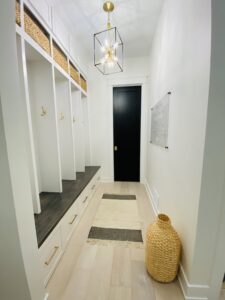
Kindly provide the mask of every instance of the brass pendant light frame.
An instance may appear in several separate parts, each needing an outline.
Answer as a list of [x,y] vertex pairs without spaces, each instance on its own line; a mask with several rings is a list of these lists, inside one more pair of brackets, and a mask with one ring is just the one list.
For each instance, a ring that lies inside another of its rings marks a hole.
[[[103,5],[103,10],[108,14],[107,29],[100,32],[94,34],[94,66],[98,68],[98,69],[103,75],[107,75],[112,74],[123,72],[123,43],[120,35],[116,27],[111,27],[110,17],[110,13],[114,11],[115,6],[114,6],[113,2],[109,1],[106,1]],[[96,44],[100,45],[101,47],[103,46],[101,42],[98,37],[98,36],[107,32],[108,32],[113,30],[116,41],[118,38],[120,42],[118,44],[119,47],[121,47],[122,59],[121,63],[116,62],[117,68],[118,66],[118,71],[108,73],[102,70],[101,69],[101,64],[100,62],[96,62]]]

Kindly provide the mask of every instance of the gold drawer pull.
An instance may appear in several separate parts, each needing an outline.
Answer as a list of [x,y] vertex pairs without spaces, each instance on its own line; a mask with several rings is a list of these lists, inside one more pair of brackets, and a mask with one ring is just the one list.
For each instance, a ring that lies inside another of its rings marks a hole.
[[95,187],[95,185],[93,185],[91,189],[93,190]]
[[59,248],[60,247],[56,246],[55,245],[54,250],[52,254],[49,259],[45,262],[45,266],[46,264],[48,266],[55,255]]
[[76,219],[78,215],[76,214],[75,214],[72,220],[72,221],[69,222],[69,225],[72,225]]
[[88,198],[88,197],[87,195],[83,201],[84,204],[87,200]]

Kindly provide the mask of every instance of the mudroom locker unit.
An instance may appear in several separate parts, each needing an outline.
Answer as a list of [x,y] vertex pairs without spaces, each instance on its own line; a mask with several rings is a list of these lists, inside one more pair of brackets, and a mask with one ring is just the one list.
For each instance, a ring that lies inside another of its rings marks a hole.
[[25,133],[29,163],[30,184],[32,193],[32,201],[40,258],[43,274],[43,280],[46,285],[63,253],[71,235],[85,210],[100,181],[100,166],[90,166],[90,153],[88,91],[87,79],[66,47],[61,42],[54,30],[53,24],[45,14],[40,15],[30,1],[16,1],[16,29],[17,55],[19,64],[20,86],[23,100]]

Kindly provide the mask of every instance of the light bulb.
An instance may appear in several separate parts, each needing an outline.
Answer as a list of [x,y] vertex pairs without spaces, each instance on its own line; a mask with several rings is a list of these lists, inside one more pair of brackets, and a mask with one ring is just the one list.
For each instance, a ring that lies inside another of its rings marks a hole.
[[108,48],[109,47],[109,43],[108,39],[105,39],[104,44],[105,44],[105,48]]
[[100,50],[101,48],[101,52],[103,52],[103,54],[106,50],[104,46],[101,46]]
[[114,66],[114,62],[113,61],[109,61],[107,64],[109,68],[115,67]]
[[118,42],[116,42],[113,46],[114,49],[117,49],[118,47]]
[[101,64],[105,64],[106,60],[105,57],[101,59],[100,62]]

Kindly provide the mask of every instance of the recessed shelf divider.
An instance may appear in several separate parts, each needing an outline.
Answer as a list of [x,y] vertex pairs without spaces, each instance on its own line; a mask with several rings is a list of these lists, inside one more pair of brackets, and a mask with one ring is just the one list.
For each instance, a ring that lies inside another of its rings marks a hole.
[[91,164],[90,155],[90,139],[89,122],[88,104],[88,100],[87,97],[82,97],[83,115],[83,122],[84,138],[85,156],[85,166],[89,166]]
[[74,87],[74,85],[71,85],[72,110],[73,116],[73,127],[74,137],[75,151],[76,171],[79,172],[84,172],[85,168],[85,143],[84,134],[83,113],[83,109],[81,101],[81,92]]
[[17,37],[17,50],[18,64],[20,83],[20,87],[21,95],[24,100],[23,104],[24,106],[24,119],[23,117],[24,122],[25,134],[27,149],[27,154],[29,167],[30,181],[33,209],[34,213],[38,214],[41,212],[41,208],[39,194],[39,188],[38,184],[37,171],[35,157],[35,150],[33,138],[32,124],[30,104],[29,97],[28,82],[24,79],[27,78],[27,72],[26,61],[22,61],[22,54],[25,50],[24,42],[18,34]]
[[61,169],[62,179],[67,180],[76,180],[75,156],[75,152],[73,140],[73,131],[72,112],[72,108],[70,96],[70,84],[69,80],[62,75],[57,69],[54,70],[55,78],[55,85],[56,97],[58,125],[59,139],[60,149],[61,165]]

